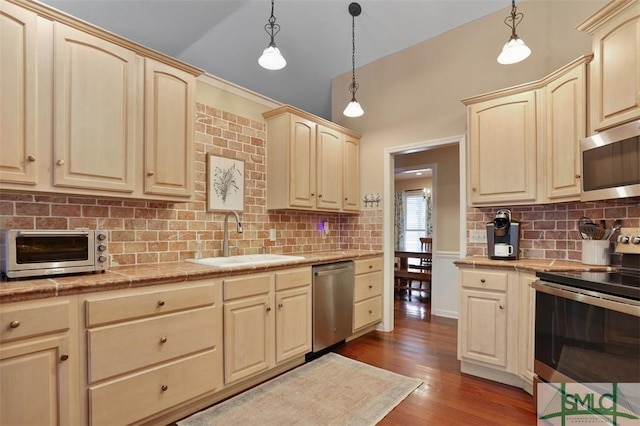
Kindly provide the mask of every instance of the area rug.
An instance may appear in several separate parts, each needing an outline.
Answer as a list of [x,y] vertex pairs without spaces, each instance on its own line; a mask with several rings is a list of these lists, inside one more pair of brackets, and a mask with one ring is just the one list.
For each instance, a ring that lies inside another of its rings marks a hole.
[[332,425],[371,426],[377,423],[397,405],[423,383],[421,379],[407,377],[331,353],[321,357],[221,403],[176,423],[180,426],[247,425],[283,425],[326,426]]

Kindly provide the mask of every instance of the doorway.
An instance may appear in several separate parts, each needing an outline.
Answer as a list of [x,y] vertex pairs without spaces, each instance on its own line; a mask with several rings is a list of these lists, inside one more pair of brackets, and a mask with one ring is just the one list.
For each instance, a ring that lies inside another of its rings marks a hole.
[[[434,243],[433,256],[434,268],[432,296],[432,315],[451,317],[457,318],[457,287],[450,283],[455,283],[457,275],[457,269],[453,263],[455,259],[462,257],[466,254],[466,148],[465,135],[451,137],[405,145],[385,148],[384,153],[384,186],[383,199],[390,201],[384,204],[383,217],[384,275],[383,317],[380,329],[384,331],[393,331],[394,278],[393,280],[395,239],[394,234],[394,182],[395,162],[396,156],[421,153],[453,146],[458,147],[457,170],[459,167],[459,187],[455,194],[448,193],[448,197],[455,197],[459,206],[460,219],[455,223],[446,223],[457,228],[455,234],[459,236],[452,242],[448,236],[439,234],[438,220],[434,221],[433,233]],[[444,246],[440,238],[449,238],[448,244],[453,244],[455,249],[440,249]],[[434,200],[434,215],[438,215],[438,201]],[[443,217],[447,217],[446,212],[441,212],[439,220],[442,224]],[[441,179],[438,187],[442,188],[442,184],[447,182]],[[436,181],[441,173],[436,171]],[[438,283],[449,283],[449,285],[438,285]],[[439,190],[433,189],[434,193]]]

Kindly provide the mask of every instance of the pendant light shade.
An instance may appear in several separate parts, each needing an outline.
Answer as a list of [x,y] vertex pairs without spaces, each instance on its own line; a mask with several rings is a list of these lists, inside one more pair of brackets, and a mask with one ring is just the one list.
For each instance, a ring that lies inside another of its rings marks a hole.
[[517,36],[516,31],[517,25],[523,20],[523,13],[518,13],[515,4],[515,0],[512,0],[512,7],[511,14],[504,21],[506,25],[512,29],[511,35],[507,43],[503,47],[502,51],[497,59],[498,63],[503,64],[512,64],[520,62],[528,57],[531,53],[531,49],[527,47],[524,41]]
[[348,117],[359,117],[363,115],[364,111],[356,99],[355,95],[359,86],[356,82],[355,75],[355,17],[360,15],[361,11],[361,6],[356,2],[350,4],[348,8],[349,12],[352,17],[352,81],[349,87],[349,91],[351,92],[352,96],[351,100],[343,112],[344,115]]
[[265,27],[265,31],[270,35],[270,42],[267,48],[263,52],[258,61],[259,65],[264,68],[270,70],[278,70],[284,68],[286,65],[286,61],[277,47],[275,43],[275,36],[280,30],[280,25],[275,23],[276,19],[274,15],[274,0],[271,0],[271,15]]

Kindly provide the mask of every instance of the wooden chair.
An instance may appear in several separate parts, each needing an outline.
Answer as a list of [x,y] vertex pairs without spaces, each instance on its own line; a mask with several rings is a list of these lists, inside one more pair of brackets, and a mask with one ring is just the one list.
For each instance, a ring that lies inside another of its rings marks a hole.
[[[428,256],[421,258],[419,265],[409,265],[408,271],[416,273],[420,275],[414,275],[411,280],[409,280],[408,285],[410,288],[409,293],[412,289],[421,293],[426,293],[430,298],[431,290],[432,256],[432,238],[428,237],[422,237],[420,239],[422,251],[428,253]],[[413,287],[412,284],[413,280],[418,282],[418,287]]]

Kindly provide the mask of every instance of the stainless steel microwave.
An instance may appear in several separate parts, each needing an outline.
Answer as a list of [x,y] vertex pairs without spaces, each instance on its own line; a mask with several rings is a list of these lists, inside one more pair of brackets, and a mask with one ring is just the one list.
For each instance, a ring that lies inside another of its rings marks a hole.
[[603,131],[580,141],[582,168],[582,186],[581,201],[587,201],[618,199],[640,199],[640,119],[632,122],[609,129]]
[[90,272],[105,271],[109,268],[108,247],[108,235],[106,231],[81,230],[18,230],[3,230],[0,234],[0,273],[7,278],[18,278],[44,276]]

